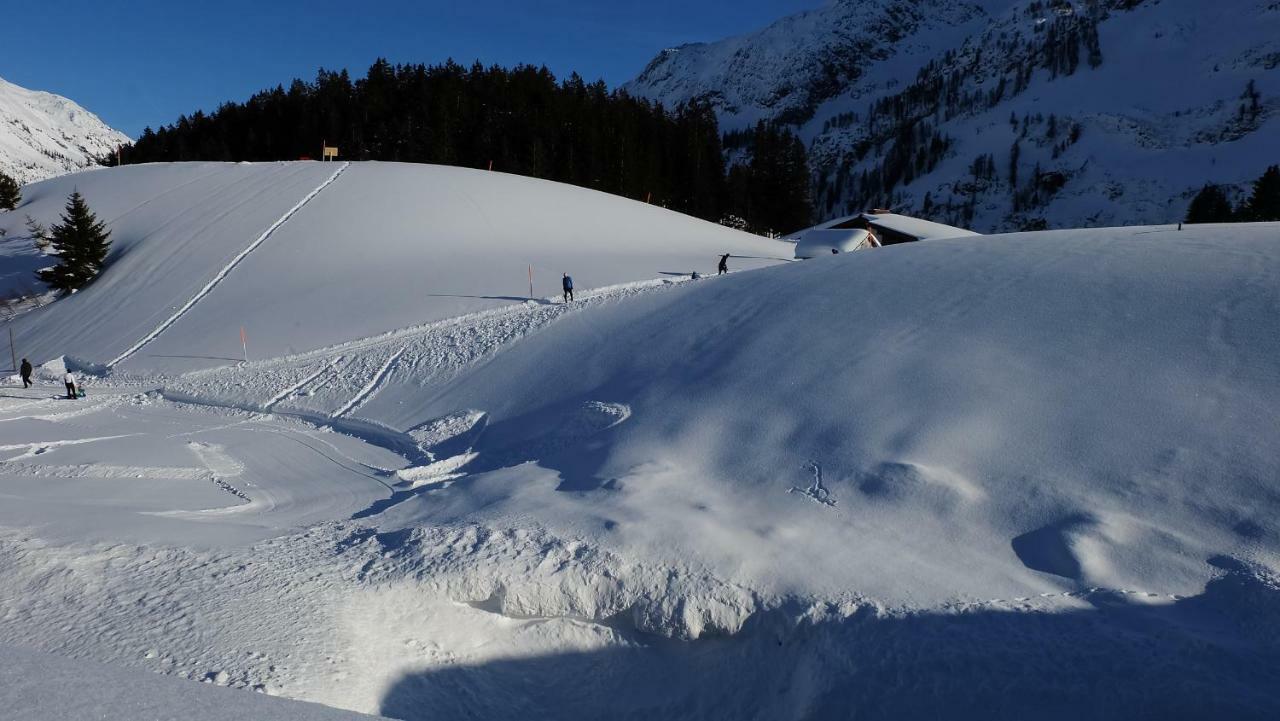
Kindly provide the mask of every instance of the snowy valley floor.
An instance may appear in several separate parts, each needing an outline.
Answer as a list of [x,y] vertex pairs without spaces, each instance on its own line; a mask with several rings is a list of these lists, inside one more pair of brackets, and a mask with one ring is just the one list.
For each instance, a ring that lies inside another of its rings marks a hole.
[[[508,306],[277,359],[187,373],[117,372],[87,376],[87,399],[59,400],[51,376],[34,389],[0,386],[0,702],[25,719],[91,717],[44,678],[76,677],[99,689],[136,684],[143,699],[157,687],[137,671],[253,691],[398,719],[1274,718],[1280,709],[1280,446],[1274,439],[1280,390],[1280,227],[1173,235],[1130,229],[943,242],[694,281],[651,281],[591,291],[572,306],[543,301]],[[322,718],[312,707],[247,706],[238,717]],[[193,695],[190,718],[220,718],[217,701]]]

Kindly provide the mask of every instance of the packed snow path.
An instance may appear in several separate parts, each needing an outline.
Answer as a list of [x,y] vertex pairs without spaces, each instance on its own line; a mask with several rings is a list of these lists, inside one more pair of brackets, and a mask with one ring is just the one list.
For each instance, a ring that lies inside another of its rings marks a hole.
[[108,367],[116,366],[140,350],[179,320],[199,302],[208,295],[242,262],[255,250],[265,242],[297,213],[323,191],[337,180],[348,167],[350,163],[343,163],[332,175],[289,210],[228,263],[216,273],[214,277],[176,312],[126,351],[109,362]]
[[[568,304],[545,298],[403,330],[298,355],[188,374],[165,383],[163,393],[173,400],[255,411],[272,411],[321,423],[359,415],[388,429],[394,426],[406,431],[424,421],[414,399],[430,395],[431,388],[443,388],[452,378],[516,341],[566,316],[647,294],[677,288],[690,281],[656,280],[600,289],[579,294],[579,299]],[[699,282],[718,282],[710,278]]]

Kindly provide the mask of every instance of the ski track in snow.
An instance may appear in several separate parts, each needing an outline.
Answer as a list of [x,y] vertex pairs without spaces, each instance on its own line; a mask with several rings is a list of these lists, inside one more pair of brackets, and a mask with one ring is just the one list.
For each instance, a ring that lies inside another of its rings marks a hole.
[[318,371],[295,384],[292,385],[274,396],[266,402],[264,409],[271,412],[277,404],[313,383],[322,376],[338,367],[344,360],[344,356],[338,356]]
[[67,440],[40,441],[5,445],[0,445],[0,451],[26,450],[25,452],[17,456],[7,459],[6,462],[10,462],[35,457],[43,454],[54,448],[79,445],[114,440],[138,435],[140,434],[125,434],[119,435]]
[[65,479],[82,478],[107,480],[144,479],[200,480],[210,478],[211,474],[207,469],[190,467],[121,466],[106,464],[84,464],[64,466],[14,463],[6,460],[3,464],[3,470],[6,475]]
[[341,418],[357,408],[374,395],[386,382],[398,362],[408,349],[407,346],[392,354],[374,376],[371,381],[354,396],[350,402],[333,414],[333,418]]
[[[384,389],[395,380],[410,379],[415,383],[441,384],[513,342],[570,313],[641,294],[669,289],[685,282],[666,279],[623,284],[594,290],[570,304],[543,301],[518,304],[409,328],[299,354],[237,366],[198,371],[174,379],[164,387],[165,396],[183,402],[294,416],[314,422],[351,417],[354,412],[376,400]],[[321,379],[325,394],[312,384]],[[712,278],[697,282],[716,282]]]
[[199,291],[170,317],[130,348],[107,364],[108,368],[116,366],[136,353],[148,344],[153,341],[190,311],[196,304],[208,295],[247,257],[324,190],[336,181],[349,166],[349,163],[344,163],[341,167],[282,216],[248,246],[238,254],[225,266]]

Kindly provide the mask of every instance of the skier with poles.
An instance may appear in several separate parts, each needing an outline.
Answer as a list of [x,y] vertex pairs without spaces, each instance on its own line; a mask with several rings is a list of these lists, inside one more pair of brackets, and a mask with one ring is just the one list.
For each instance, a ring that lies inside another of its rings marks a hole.
[[724,274],[728,273],[728,266],[727,262],[731,255],[727,253],[720,257],[718,268],[718,275]]
[[20,368],[20,374],[24,389],[28,388],[32,385],[31,376],[33,372],[33,368],[28,359],[23,358]]
[[565,273],[563,273],[562,285],[564,296],[564,302],[567,303],[574,300],[574,285],[572,277]]

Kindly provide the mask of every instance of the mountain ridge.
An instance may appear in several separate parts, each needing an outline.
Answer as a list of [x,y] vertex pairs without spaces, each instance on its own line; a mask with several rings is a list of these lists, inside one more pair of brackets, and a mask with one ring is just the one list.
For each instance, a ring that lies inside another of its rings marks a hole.
[[52,93],[27,89],[0,78],[0,170],[15,178],[21,185],[94,167],[99,159],[112,153],[120,145],[131,141],[128,136],[110,127],[94,114],[68,98]]
[[[1214,7],[1138,0],[988,0],[981,2],[934,0],[920,6],[888,0],[844,0],[779,21],[755,33],[713,43],[665,51],[626,89],[633,94],[673,105],[693,100],[711,101],[726,129],[772,120],[796,129],[809,148],[819,220],[882,206],[984,231],[1180,221],[1192,194],[1208,181],[1242,192],[1247,183],[1280,158],[1274,132],[1280,108],[1280,54],[1280,2],[1249,0],[1234,13],[1220,13]],[[899,35],[885,34],[876,54],[863,53],[855,72],[824,74],[831,58],[858,46],[857,33],[829,31],[849,27],[892,27]]]

